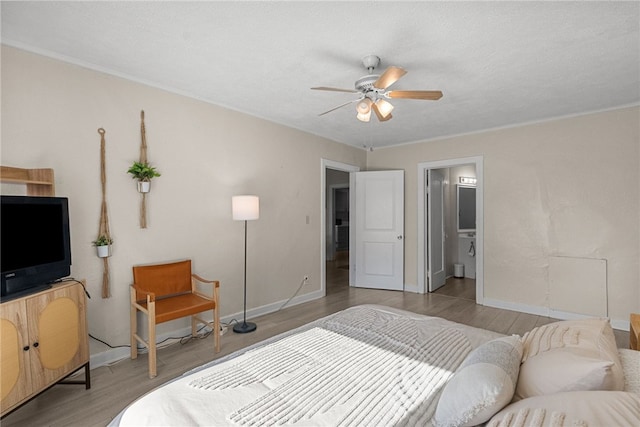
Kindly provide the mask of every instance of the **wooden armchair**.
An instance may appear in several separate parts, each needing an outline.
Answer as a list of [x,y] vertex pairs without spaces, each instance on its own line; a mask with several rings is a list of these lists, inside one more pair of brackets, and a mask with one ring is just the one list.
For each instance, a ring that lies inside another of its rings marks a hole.
[[[137,359],[137,341],[149,349],[149,378],[157,376],[156,365],[156,324],[184,317],[191,316],[192,335],[196,336],[196,327],[197,321],[212,327],[216,354],[220,348],[219,291],[219,282],[214,280],[206,280],[191,272],[191,260],[165,264],[159,264],[133,267],[133,283],[130,288],[131,296],[130,320],[131,324],[131,359]],[[146,313],[148,321],[148,341],[143,340],[138,334],[137,327],[137,311]],[[196,282],[211,284],[213,289],[212,298],[197,291]],[[200,312],[213,310],[213,322],[208,322],[197,316]]]

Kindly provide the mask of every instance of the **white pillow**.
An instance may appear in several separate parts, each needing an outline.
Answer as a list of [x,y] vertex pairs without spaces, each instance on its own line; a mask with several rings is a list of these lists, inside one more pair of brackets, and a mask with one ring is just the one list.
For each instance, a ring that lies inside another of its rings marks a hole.
[[536,328],[524,335],[524,354],[514,400],[522,399],[533,396],[551,394],[568,391],[591,390],[624,390],[624,378],[613,331],[607,319],[588,319],[556,322]]
[[446,385],[439,400],[433,421],[436,426],[472,426],[486,422],[497,412],[511,401],[516,385],[523,348],[520,337],[516,336],[495,339],[482,345],[470,353],[454,376]]
[[556,426],[640,426],[640,396],[632,393],[617,391],[576,391],[549,395],[532,397],[518,401],[507,406],[494,416],[488,423],[486,427],[504,427],[517,425]]

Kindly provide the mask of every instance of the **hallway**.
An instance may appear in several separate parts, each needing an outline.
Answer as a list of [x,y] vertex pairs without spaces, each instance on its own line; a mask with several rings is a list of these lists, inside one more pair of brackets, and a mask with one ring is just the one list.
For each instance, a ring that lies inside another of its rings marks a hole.
[[[337,254],[335,261],[327,261],[326,266],[326,287],[327,295],[342,291],[349,287],[349,269],[348,252],[340,253]],[[471,300],[475,302],[476,296],[476,284],[474,279],[449,277],[443,286],[435,291],[434,294]]]

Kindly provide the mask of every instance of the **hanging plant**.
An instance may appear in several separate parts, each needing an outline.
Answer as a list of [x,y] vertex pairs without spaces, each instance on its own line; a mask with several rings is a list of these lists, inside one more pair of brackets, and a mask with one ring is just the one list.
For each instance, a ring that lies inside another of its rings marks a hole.
[[100,235],[96,240],[92,241],[93,246],[97,247],[97,253],[98,257],[104,258],[111,255],[111,246],[113,243],[113,239],[106,235]]
[[101,135],[100,142],[100,167],[102,198],[99,229],[98,232],[98,237],[93,243],[97,249],[98,255],[103,261],[103,271],[102,298],[110,298],[110,277],[108,260],[111,253],[110,249],[113,242],[110,236],[108,215],[106,195],[106,141],[105,136],[106,132],[103,128],[99,128],[97,132]]
[[144,193],[149,192],[150,188],[150,182],[152,178],[161,176],[154,166],[153,168],[150,164],[137,161],[136,160],[128,170],[127,173],[131,174],[133,179],[138,180],[138,191]]
[[133,163],[127,172],[131,174],[133,179],[137,179],[139,181],[149,181],[153,178],[160,176],[160,172],[158,172],[154,166],[152,166],[148,163],[137,162],[133,162]]
[[113,239],[105,235],[100,235],[96,240],[92,241],[93,246],[104,246],[113,244]]
[[150,181],[152,178],[160,176],[160,173],[147,162],[147,155],[146,132],[144,121],[144,111],[142,110],[140,114],[141,124],[141,140],[139,161],[133,163],[133,165],[129,168],[128,173],[132,174],[133,178],[138,180],[138,191],[141,193],[142,197],[140,208],[140,227],[144,229],[147,228],[146,215],[146,195],[150,190]]
[[162,175],[156,170],[156,168],[147,163],[143,163],[136,160],[130,168],[129,167],[128,173],[132,174],[134,179],[143,180],[149,180],[155,177],[158,177]]

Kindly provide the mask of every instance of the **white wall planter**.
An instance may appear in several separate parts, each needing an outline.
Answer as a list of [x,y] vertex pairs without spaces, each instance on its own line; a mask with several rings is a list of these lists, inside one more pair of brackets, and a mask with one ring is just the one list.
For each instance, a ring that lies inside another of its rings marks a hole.
[[149,181],[139,181],[137,182],[138,190],[141,193],[146,193],[150,192],[150,186],[151,182]]
[[104,245],[102,246],[96,246],[97,250],[97,253],[98,257],[102,258],[109,257],[111,254],[111,245]]

